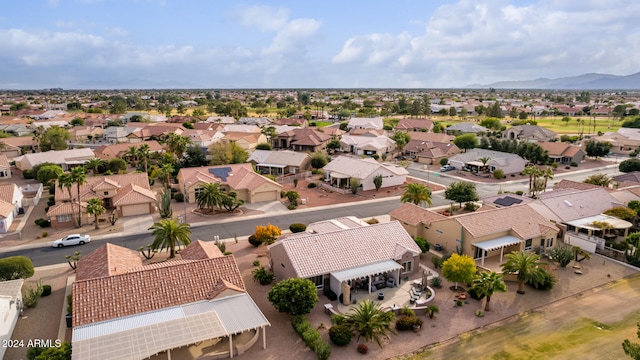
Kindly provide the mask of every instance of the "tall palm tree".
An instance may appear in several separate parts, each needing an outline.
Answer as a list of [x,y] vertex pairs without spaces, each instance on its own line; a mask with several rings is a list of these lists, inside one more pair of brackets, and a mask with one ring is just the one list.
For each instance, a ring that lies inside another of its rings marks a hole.
[[502,276],[494,272],[482,272],[476,276],[473,280],[473,286],[476,290],[476,293],[480,296],[486,296],[485,311],[490,311],[490,301],[492,296],[494,292],[506,292],[507,290],[506,284],[504,282]]
[[97,175],[98,168],[102,165],[104,161],[102,159],[98,158],[90,158],[92,159],[88,159],[85,163],[85,167],[88,169],[92,170],[92,175],[95,176]]
[[529,175],[529,193],[531,193],[532,192],[535,179],[539,176],[540,172],[540,171],[536,166],[530,165],[532,166],[526,166],[523,171],[522,173],[525,175]]
[[138,159],[142,159],[144,161],[144,165],[145,173],[149,174],[148,173],[148,161],[150,154],[150,149],[148,144],[141,144],[137,149],[137,155]]
[[491,159],[491,158],[487,156],[477,159],[482,163],[483,167],[482,165],[483,171],[486,168],[487,164]]
[[546,192],[547,184],[548,180],[552,179],[554,178],[554,174],[553,169],[549,168],[546,168],[542,170],[541,169],[540,176],[544,178],[544,192]]
[[151,246],[152,250],[161,250],[168,249],[170,253],[169,258],[174,258],[176,245],[188,245],[191,243],[190,236],[191,234],[190,225],[186,223],[179,223],[174,219],[162,219],[148,229],[153,231],[151,233],[155,238]]
[[200,190],[196,196],[196,201],[199,208],[207,208],[213,213],[215,207],[220,205],[222,201],[223,194],[219,183],[207,183],[202,186],[201,192]]
[[382,348],[381,340],[383,337],[389,339],[389,332],[394,333],[390,323],[394,320],[395,316],[394,312],[387,312],[383,311],[379,303],[366,299],[356,306],[351,308],[350,312],[344,316],[344,323],[358,334],[358,341],[361,337],[368,341],[374,341]]
[[168,189],[170,188],[171,182],[170,183],[171,176],[175,170],[172,164],[168,163],[164,163],[161,167],[154,168],[152,171],[151,177],[154,178],[160,179],[165,184],[165,188]]
[[103,200],[102,200],[98,198],[92,198],[88,200],[86,212],[87,211],[88,214],[94,215],[94,219],[95,229],[98,230],[99,228],[98,217],[106,212],[106,209],[103,204]]
[[540,261],[540,257],[538,254],[525,252],[514,252],[506,255],[507,261],[501,266],[503,273],[517,273],[518,285],[517,293],[521,294],[525,294],[524,285],[525,283],[533,280],[542,280],[542,275],[539,269],[542,264]]
[[135,145],[131,145],[133,146],[128,147],[127,151],[123,154],[123,157],[128,160],[131,161],[131,164],[134,168],[137,167],[138,153],[138,149]]
[[421,184],[415,183],[411,183],[406,186],[404,191],[400,199],[401,202],[410,202],[416,205],[419,205],[425,203],[431,206],[432,204],[431,196],[431,192],[427,186]]
[[62,173],[58,178],[58,188],[61,189],[66,188],[69,196],[69,201],[71,204],[72,218],[75,226],[77,227],[77,220],[75,216],[74,204],[72,192],[73,183],[73,179],[71,173]]
[[167,144],[168,150],[174,154],[179,159],[181,159],[186,149],[191,143],[190,138],[174,133],[169,133],[165,138],[165,143]]
[[85,184],[87,180],[86,168],[79,166],[72,168],[71,177],[73,181],[76,185],[77,192],[78,206],[78,227],[82,227],[82,208],[80,205],[81,200],[80,193],[80,187]]

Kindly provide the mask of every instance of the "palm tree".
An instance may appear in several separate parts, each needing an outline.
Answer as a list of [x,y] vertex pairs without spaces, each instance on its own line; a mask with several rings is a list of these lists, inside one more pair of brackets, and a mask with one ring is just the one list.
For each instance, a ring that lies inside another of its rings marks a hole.
[[97,175],[98,168],[103,164],[103,160],[98,158],[91,158],[85,162],[85,167],[88,169],[92,170],[92,175],[95,176]]
[[155,168],[152,172],[152,177],[160,179],[164,182],[166,190],[170,188],[171,181],[170,183],[170,178],[173,173],[175,169],[174,168],[171,164],[167,163],[166,163],[161,166],[163,167]]
[[155,238],[151,246],[152,250],[160,250],[169,249],[170,254],[169,258],[174,258],[176,245],[188,245],[191,243],[190,236],[191,234],[190,225],[186,223],[179,223],[174,219],[163,219],[148,229],[153,231],[151,233]]
[[350,312],[344,316],[344,323],[359,335],[357,341],[362,337],[367,341],[374,341],[382,348],[381,339],[383,337],[389,339],[389,332],[393,332],[391,326],[391,322],[395,319],[395,315],[392,311],[387,312],[383,311],[379,303],[366,299],[356,306],[351,308]]
[[483,165],[482,168],[485,169],[487,165],[487,164],[491,159],[490,157],[486,156],[478,159],[482,164]]
[[473,281],[473,285],[476,290],[477,295],[482,296],[486,296],[485,311],[490,311],[490,299],[494,292],[506,292],[507,290],[506,285],[503,280],[501,275],[500,275],[495,272],[482,272],[478,275],[476,275]]
[[401,202],[410,202],[416,205],[419,205],[425,203],[430,206],[432,205],[431,196],[431,192],[427,186],[421,184],[415,183],[411,183],[406,186],[404,191],[400,199]]
[[183,154],[186,149],[191,143],[190,138],[180,135],[176,133],[169,133],[165,138],[165,142],[167,145],[169,151],[175,154],[178,159],[181,159]]
[[197,193],[196,197],[196,201],[199,208],[208,208],[212,214],[215,206],[219,206],[222,201],[222,197],[223,195],[219,183],[207,183],[203,185],[201,190]]
[[534,180],[539,176],[540,172],[540,171],[537,167],[532,165],[533,166],[528,166],[521,172],[525,175],[529,175],[529,193],[531,193],[533,189]]
[[142,159],[144,161],[144,165],[145,173],[149,174],[148,173],[148,161],[150,154],[150,149],[148,144],[141,144],[137,149],[137,157],[138,159]]
[[72,193],[73,179],[71,173],[62,173],[58,178],[58,188],[61,189],[66,188],[69,195],[69,201],[71,204],[72,218],[75,226],[77,227],[77,220],[75,216],[73,197]]
[[541,175],[544,179],[544,192],[546,192],[546,189],[548,180],[553,179],[554,175],[553,169],[549,168],[544,168],[540,173],[540,177]]
[[529,282],[533,280],[542,280],[540,271],[539,271],[541,264],[539,254],[524,252],[514,252],[506,255],[507,261],[501,266],[503,273],[517,273],[518,287],[517,293],[521,294],[525,294],[524,286],[525,282]]
[[138,152],[138,148],[134,145],[131,145],[123,155],[124,158],[129,160],[134,168],[137,167]]
[[425,313],[431,320],[435,314],[439,312],[439,310],[438,306],[434,305],[430,305],[425,309]]
[[78,205],[78,227],[82,227],[82,208],[80,205],[81,198],[80,195],[80,187],[86,183],[87,177],[86,168],[79,166],[72,168],[71,177],[73,181],[76,185],[77,193]]
[[95,229],[98,230],[99,228],[98,217],[106,212],[106,208],[103,205],[103,200],[102,200],[98,198],[92,198],[88,200],[86,212],[87,211],[88,214],[94,215],[94,219]]

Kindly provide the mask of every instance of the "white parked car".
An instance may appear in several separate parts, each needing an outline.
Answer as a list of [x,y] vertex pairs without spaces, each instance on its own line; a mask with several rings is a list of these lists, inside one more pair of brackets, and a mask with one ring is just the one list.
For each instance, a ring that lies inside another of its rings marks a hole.
[[71,234],[53,242],[52,246],[60,248],[62,247],[74,245],[82,245],[91,241],[90,237],[89,235]]

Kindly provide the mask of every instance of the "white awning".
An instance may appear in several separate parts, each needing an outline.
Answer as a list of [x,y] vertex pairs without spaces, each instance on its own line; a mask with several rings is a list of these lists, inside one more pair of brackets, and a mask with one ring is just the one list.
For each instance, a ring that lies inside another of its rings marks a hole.
[[512,245],[517,244],[524,241],[514,236],[504,236],[498,238],[486,241],[478,242],[473,245],[478,248],[482,249],[486,251],[490,251],[495,250]]
[[618,218],[603,214],[592,216],[567,222],[565,224],[571,225],[578,228],[582,228],[592,230],[603,230],[603,228],[594,225],[594,223],[605,223],[609,225],[613,229],[626,229],[631,227],[632,223],[626,221]]
[[372,276],[385,273],[396,270],[402,269],[402,266],[396,262],[392,260],[389,260],[381,262],[375,263],[349,269],[333,272],[332,271],[331,276],[335,278],[340,282],[362,278],[369,276]]
[[264,167],[280,168],[284,168],[288,165],[276,164],[260,163],[255,166]]
[[350,178],[350,176],[348,175],[333,171],[333,172],[330,173],[330,177],[332,178],[341,179]]
[[478,166],[480,167],[484,166],[482,162],[476,161],[468,161],[470,162],[466,162],[466,165]]

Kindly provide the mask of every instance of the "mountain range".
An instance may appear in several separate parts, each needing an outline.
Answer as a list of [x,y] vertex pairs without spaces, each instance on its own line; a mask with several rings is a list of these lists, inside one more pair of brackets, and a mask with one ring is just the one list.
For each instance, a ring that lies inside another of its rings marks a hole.
[[634,74],[621,76],[616,75],[593,73],[585,74],[577,76],[557,78],[556,79],[540,78],[533,80],[509,81],[497,82],[485,85],[474,84],[466,87],[469,88],[477,88],[514,89],[541,89],[574,90],[640,90],[640,72]]

